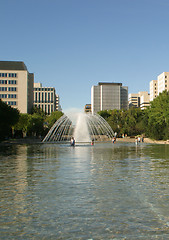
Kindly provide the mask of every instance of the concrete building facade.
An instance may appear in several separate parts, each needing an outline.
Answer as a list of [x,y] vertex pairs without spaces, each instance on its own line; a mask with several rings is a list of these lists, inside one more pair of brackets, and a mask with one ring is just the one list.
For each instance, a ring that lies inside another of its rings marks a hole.
[[157,78],[158,86],[158,96],[160,92],[161,93],[165,90],[169,91],[169,72],[165,72],[161,73]]
[[120,110],[121,109],[128,109],[128,87],[124,87],[123,88],[122,83],[113,83],[99,82],[97,86],[92,86],[91,93],[91,105],[92,113],[97,113],[98,111],[114,109]]
[[29,73],[26,66],[24,62],[12,61],[0,61],[0,99],[12,107],[16,108],[22,113],[30,113],[32,109],[33,105],[33,91],[34,75],[33,73]]
[[155,99],[159,94],[160,93],[161,93],[166,90],[167,91],[169,91],[169,72],[165,72],[161,73],[161,74],[157,76],[157,80],[152,80],[150,83],[150,101],[153,101],[154,97]]
[[42,84],[40,83],[34,83],[34,106],[40,108],[46,113],[50,115],[52,112],[57,111],[61,111],[61,109],[59,101],[59,95],[57,95],[54,87],[42,87]]
[[150,83],[150,101],[154,101],[152,100],[158,96],[158,81],[156,80],[152,80]]
[[139,106],[142,110],[143,109],[147,108],[150,104],[150,94],[148,92],[144,91],[137,93],[133,93],[129,94],[129,108],[134,107],[138,108]]

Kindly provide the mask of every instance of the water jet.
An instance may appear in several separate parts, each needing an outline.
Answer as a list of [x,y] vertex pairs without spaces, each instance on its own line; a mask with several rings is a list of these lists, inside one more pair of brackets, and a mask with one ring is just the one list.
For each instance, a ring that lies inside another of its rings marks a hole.
[[60,118],[56,121],[43,140],[43,142],[61,142],[70,141],[71,137],[75,138],[76,142],[85,142],[87,143],[93,141],[91,140],[98,141],[109,141],[113,139],[114,133],[112,129],[105,119],[101,117],[101,116],[97,114],[87,113],[68,113],[70,114],[65,114]]

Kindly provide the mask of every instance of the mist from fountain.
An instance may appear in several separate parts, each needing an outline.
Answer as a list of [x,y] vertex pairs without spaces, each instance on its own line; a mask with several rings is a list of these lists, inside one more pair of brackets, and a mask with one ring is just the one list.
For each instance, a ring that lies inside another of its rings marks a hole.
[[60,118],[56,121],[43,140],[43,142],[55,142],[70,141],[71,137],[75,138],[76,142],[91,142],[91,140],[98,141],[107,141],[112,139],[114,135],[114,133],[110,126],[105,120],[104,118],[97,114],[85,113],[70,113],[66,115],[65,114]]

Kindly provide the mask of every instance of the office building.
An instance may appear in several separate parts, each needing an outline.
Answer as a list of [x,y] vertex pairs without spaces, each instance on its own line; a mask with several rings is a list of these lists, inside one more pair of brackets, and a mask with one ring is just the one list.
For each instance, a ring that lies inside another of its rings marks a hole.
[[91,93],[91,103],[92,113],[97,113],[98,111],[114,109],[120,110],[121,109],[128,109],[128,87],[124,87],[123,88],[122,83],[115,83],[99,82],[97,86],[92,86]]
[[140,97],[138,93],[130,93],[129,96],[129,108],[133,107],[137,108],[140,107]]
[[61,109],[59,101],[59,95],[57,95],[54,87],[42,87],[42,84],[40,83],[34,83],[34,106],[40,108],[46,113],[50,115],[52,112],[57,111],[61,111]]
[[150,104],[150,94],[148,92],[144,91],[137,93],[133,93],[129,94],[129,108],[134,107],[143,109],[147,108]]
[[152,100],[158,96],[158,81],[156,80],[152,80],[150,83],[150,101],[154,101]]
[[24,62],[12,61],[0,61],[0,99],[12,107],[16,108],[22,113],[30,113],[32,109],[33,105],[33,91],[34,75],[33,73],[29,73],[26,66]]
[[167,91],[169,91],[169,72],[165,72],[161,73],[161,74],[157,76],[157,80],[152,80],[150,83],[150,101],[154,101],[152,100],[156,97],[161,93],[166,90]]
[[169,91],[169,72],[165,72],[161,73],[157,78],[158,86],[158,96],[160,92],[161,93],[165,90]]
[[84,108],[84,112],[87,113],[91,113],[91,104],[86,104]]

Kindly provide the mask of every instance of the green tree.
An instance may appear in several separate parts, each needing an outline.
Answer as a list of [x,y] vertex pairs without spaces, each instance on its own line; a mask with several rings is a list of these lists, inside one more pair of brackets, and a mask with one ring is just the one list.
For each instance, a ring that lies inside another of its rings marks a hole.
[[0,99],[0,138],[1,140],[7,137],[10,137],[12,133],[12,129],[13,127],[17,122],[19,118],[19,111],[16,109],[9,106]]
[[47,116],[45,120],[46,126],[50,129],[53,125],[63,114],[61,111],[54,111],[56,112],[52,112],[51,115]]
[[29,123],[29,118],[30,118],[29,114],[22,114],[22,112],[19,116],[19,120],[15,126],[15,130],[17,131],[21,131],[22,132],[22,136],[25,137],[27,136],[27,134]]
[[169,138],[169,92],[165,91],[161,93],[160,93],[158,97],[153,100],[150,105],[150,107],[148,111],[147,122],[148,127],[147,128],[147,135],[150,137],[158,140],[163,139],[165,140]]

